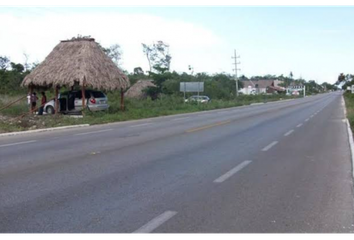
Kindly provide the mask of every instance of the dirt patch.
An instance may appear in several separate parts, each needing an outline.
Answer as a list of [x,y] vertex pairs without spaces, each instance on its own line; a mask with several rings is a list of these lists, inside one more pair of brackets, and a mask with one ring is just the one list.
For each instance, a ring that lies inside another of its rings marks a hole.
[[13,132],[13,130],[19,130],[17,131],[24,130],[31,130],[43,128],[47,127],[47,123],[46,122],[47,120],[45,116],[29,115],[25,116],[21,118],[17,117],[12,117],[1,115],[0,116],[0,133],[8,132],[10,128]]
[[14,119],[10,117],[6,116],[0,115],[0,122],[5,123],[10,123],[14,121]]

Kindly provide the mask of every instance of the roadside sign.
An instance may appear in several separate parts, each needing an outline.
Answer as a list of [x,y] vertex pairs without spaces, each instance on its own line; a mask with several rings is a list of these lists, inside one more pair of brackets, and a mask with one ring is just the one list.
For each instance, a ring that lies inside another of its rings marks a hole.
[[[184,104],[185,102],[186,96],[186,92],[197,92],[198,94],[198,98],[200,92],[204,92],[204,82],[180,82],[180,92],[183,92],[184,94]],[[199,100],[198,103],[199,105]]]
[[180,82],[180,92],[204,92],[204,82]]
[[303,90],[303,85],[295,85],[297,86],[293,85],[295,86],[291,86],[287,87],[290,88],[288,89],[292,91],[299,90]]
[[299,95],[299,91],[303,91],[303,95],[305,98],[306,94],[306,87],[303,85],[293,85],[295,86],[290,86],[287,88],[287,92],[295,93],[295,95]]
[[351,88],[351,93],[354,93],[354,85],[352,85]]

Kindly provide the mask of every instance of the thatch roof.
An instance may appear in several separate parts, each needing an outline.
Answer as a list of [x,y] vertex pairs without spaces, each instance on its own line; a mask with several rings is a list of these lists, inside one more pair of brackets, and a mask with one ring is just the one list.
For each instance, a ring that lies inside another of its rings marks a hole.
[[152,87],[156,87],[156,86],[153,82],[153,80],[139,80],[133,85],[132,85],[126,93],[125,96],[128,98],[144,99],[148,96],[147,95],[143,90],[151,86]]
[[130,84],[128,78],[113,62],[103,51],[99,45],[95,42],[93,38],[79,38],[71,40],[61,41],[46,58],[42,63],[33,70],[30,74],[26,76],[22,83],[22,86],[27,86],[42,87],[46,88],[56,86],[65,86],[70,87],[79,84],[81,87],[84,83],[86,87],[91,87],[97,89],[111,90],[123,88],[124,89],[128,88]]

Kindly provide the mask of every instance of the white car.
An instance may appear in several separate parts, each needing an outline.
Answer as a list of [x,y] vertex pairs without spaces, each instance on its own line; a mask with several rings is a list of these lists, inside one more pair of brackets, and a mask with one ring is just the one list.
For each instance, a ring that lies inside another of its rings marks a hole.
[[193,96],[189,97],[191,98],[185,99],[185,102],[194,102],[207,103],[211,101],[209,97],[207,96],[200,96],[197,95]]
[[[68,91],[60,94],[58,98],[59,102],[59,112],[66,113],[74,113],[82,111],[82,91]],[[90,111],[97,111],[106,110],[109,108],[107,96],[103,92],[99,91],[91,90],[85,90],[85,98],[86,102],[85,106],[87,106]],[[44,111],[48,114],[55,114],[55,102],[56,101],[52,100],[44,105]]]

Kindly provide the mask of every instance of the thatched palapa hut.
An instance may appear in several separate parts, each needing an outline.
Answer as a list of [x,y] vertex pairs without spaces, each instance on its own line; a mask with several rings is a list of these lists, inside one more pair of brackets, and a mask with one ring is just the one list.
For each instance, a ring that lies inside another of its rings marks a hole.
[[147,94],[145,93],[144,92],[145,89],[149,87],[156,87],[156,85],[152,82],[154,81],[149,79],[147,80],[139,80],[133,85],[132,85],[126,93],[125,96],[128,98],[142,99],[146,99],[147,98]]
[[[58,88],[62,86],[68,87],[81,86],[83,93],[87,87],[96,89],[107,90],[114,90],[119,89],[123,93],[130,85],[128,77],[123,73],[103,51],[101,47],[97,44],[93,38],[78,37],[71,40],[65,40],[60,42],[39,66],[36,67],[30,74],[26,76],[21,85],[29,88],[30,92],[35,88],[55,88],[56,103],[58,103],[57,97],[58,93]],[[83,108],[85,105],[85,94],[82,94],[83,98]],[[58,109],[58,104],[56,104],[56,113]]]

